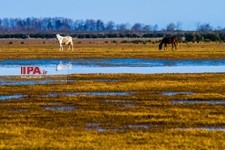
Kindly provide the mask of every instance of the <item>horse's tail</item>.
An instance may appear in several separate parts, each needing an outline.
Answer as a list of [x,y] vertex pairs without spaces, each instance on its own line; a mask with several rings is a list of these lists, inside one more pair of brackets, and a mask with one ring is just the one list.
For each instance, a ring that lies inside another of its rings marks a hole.
[[72,52],[73,50],[73,46],[74,46],[73,42],[73,38],[71,36],[71,42]]

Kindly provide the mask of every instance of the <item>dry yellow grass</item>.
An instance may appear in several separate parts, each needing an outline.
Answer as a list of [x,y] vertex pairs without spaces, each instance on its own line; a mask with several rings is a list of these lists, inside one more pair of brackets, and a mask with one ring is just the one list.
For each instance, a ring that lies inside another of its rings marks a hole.
[[[18,39],[6,39],[4,40],[0,40],[0,59],[17,59],[27,58],[31,59],[50,58],[155,58],[178,59],[206,59],[225,58],[225,48],[223,43],[180,43],[178,50],[174,51],[170,50],[170,46],[168,46],[168,50],[163,50],[159,51],[157,43],[138,44],[128,43],[121,43],[121,39],[79,39],[75,40],[74,52],[66,52],[66,46],[64,52],[58,52],[58,44],[56,39],[45,40],[43,39],[24,39],[26,40]],[[145,41],[148,39],[140,39]]]

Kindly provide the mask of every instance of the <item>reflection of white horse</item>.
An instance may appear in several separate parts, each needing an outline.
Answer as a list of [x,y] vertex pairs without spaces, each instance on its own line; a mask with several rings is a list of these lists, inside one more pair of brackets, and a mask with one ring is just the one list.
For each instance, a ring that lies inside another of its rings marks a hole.
[[64,36],[60,36],[58,33],[56,36],[58,40],[60,46],[59,51],[63,51],[63,47],[62,44],[70,45],[69,46],[67,50],[68,51],[72,46],[72,52],[73,50],[73,41],[72,37],[68,36],[62,37]]
[[72,64],[70,62],[66,64],[63,64],[61,60],[59,64],[57,64],[56,69],[58,71],[59,71],[63,69],[70,69],[71,71],[72,67]]

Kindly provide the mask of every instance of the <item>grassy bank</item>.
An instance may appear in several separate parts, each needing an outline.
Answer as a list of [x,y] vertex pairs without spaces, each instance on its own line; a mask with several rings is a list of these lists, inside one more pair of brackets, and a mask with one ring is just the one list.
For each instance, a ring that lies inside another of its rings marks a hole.
[[[137,42],[133,42],[132,43],[133,39],[76,39],[75,42],[74,51],[66,52],[67,48],[68,47],[64,46],[65,50],[64,52],[58,52],[58,44],[56,39],[24,39],[26,40],[18,39],[0,39],[0,60],[9,59],[21,59],[28,58],[26,59],[60,58],[58,59],[65,58],[144,58],[167,59],[221,59],[225,58],[225,48],[223,43],[180,43],[177,51],[171,51],[171,45],[168,46],[168,50],[158,51],[158,43],[150,42],[144,42],[150,39],[139,39],[136,41],[143,41],[138,44],[134,44]],[[126,43],[122,42],[126,40]]]

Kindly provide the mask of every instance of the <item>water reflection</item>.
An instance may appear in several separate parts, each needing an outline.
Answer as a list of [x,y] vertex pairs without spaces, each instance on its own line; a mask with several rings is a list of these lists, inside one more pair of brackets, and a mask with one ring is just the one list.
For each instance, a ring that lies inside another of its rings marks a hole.
[[69,69],[71,70],[72,69],[72,65],[71,62],[64,64],[63,65],[62,61],[60,61],[59,64],[56,65],[56,71],[59,71]]

